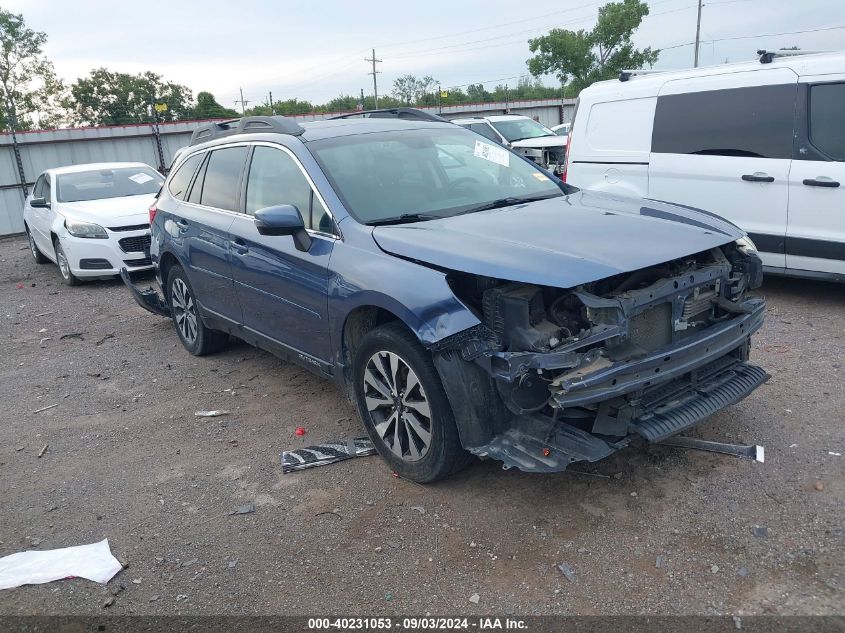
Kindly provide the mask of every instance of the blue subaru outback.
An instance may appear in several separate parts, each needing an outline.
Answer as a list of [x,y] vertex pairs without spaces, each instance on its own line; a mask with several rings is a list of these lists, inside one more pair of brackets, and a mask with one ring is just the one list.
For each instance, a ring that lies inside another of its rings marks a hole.
[[378,451],[402,477],[431,482],[463,468],[476,455],[499,459],[506,466],[534,472],[562,471],[573,461],[597,461],[637,440],[660,442],[746,396],[769,377],[749,361],[749,338],[763,323],[764,301],[749,293],[761,283],[762,267],[753,244],[737,227],[715,215],[666,203],[577,190],[490,140],[447,122],[371,116],[300,124],[282,117],[249,117],[199,128],[178,159],[150,211],[153,260],[163,295],[128,284],[141,306],[171,318],[184,347],[195,356],[212,353],[233,336],[311,369],[346,389]]

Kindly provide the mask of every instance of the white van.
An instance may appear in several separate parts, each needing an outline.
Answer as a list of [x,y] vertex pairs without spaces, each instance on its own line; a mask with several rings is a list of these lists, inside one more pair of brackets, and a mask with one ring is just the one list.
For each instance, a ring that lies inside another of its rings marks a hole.
[[681,71],[624,71],[618,80],[598,82],[581,92],[570,134],[565,180],[574,186],[684,204],[709,211],[731,220],[747,232],[758,248],[767,272],[845,281],[845,53],[790,54],[759,51],[760,61]]

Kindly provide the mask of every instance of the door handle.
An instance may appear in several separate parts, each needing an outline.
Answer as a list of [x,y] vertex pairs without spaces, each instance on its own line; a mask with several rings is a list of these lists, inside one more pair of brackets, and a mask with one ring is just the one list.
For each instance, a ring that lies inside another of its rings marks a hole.
[[745,174],[741,176],[743,181],[752,182],[764,182],[769,183],[774,182],[775,178],[764,174]]
[[188,229],[189,225],[187,221],[179,219],[175,223],[180,230],[184,231]]
[[243,240],[238,239],[230,242],[231,247],[238,255],[243,255],[249,252],[249,248]]
[[803,184],[807,186],[819,187],[836,188],[840,186],[840,182],[831,180],[807,179],[803,179]]

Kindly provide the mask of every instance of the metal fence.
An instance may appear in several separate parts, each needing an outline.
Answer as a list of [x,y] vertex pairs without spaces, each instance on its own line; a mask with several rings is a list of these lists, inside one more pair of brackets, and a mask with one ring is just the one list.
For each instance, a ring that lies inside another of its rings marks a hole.
[[[98,162],[127,161],[143,162],[162,170],[171,162],[176,151],[189,143],[191,132],[203,122],[186,121],[159,124],[159,134],[148,124],[19,132],[16,136],[20,166],[15,153],[12,135],[8,133],[0,134],[0,236],[24,232],[22,213],[25,196],[39,174],[46,169],[68,165]],[[507,112],[529,116],[550,127],[571,120],[575,100],[546,99],[539,100],[467,104],[420,108],[447,118],[501,114]],[[339,113],[316,113],[292,117],[303,122],[326,119]]]

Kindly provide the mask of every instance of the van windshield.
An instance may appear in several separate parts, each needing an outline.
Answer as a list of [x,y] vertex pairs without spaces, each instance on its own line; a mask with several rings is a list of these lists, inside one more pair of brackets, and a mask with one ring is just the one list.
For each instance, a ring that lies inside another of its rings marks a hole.
[[77,202],[130,196],[156,194],[161,187],[164,179],[158,172],[149,167],[143,166],[110,169],[109,168],[71,173],[59,175],[57,179],[57,201],[62,202]]
[[307,145],[351,215],[361,223],[370,224],[403,219],[414,221],[445,217],[476,210],[492,203],[511,204],[542,198],[564,196],[563,191],[551,178],[518,156],[479,135],[456,126],[362,134],[312,141]]

